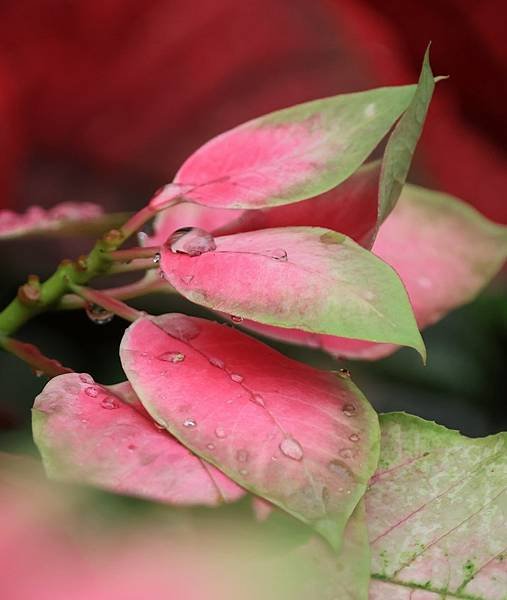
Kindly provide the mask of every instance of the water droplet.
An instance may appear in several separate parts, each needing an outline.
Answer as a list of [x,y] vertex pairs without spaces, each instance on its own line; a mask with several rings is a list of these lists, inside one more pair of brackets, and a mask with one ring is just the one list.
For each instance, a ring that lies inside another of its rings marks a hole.
[[209,443],[208,445],[207,443],[207,448],[211,451],[215,449],[215,445],[213,443]]
[[96,398],[98,396],[99,392],[98,388],[93,386],[91,386],[86,388],[85,387],[84,393],[85,391],[85,394],[92,398]]
[[173,363],[179,363],[184,361],[186,356],[182,353],[177,351],[170,351],[172,352],[167,352],[163,353],[157,357],[157,359],[168,362]]
[[355,442],[359,441],[360,437],[357,433],[354,433],[350,435],[349,438],[350,441]]
[[303,458],[304,454],[303,450],[301,446],[298,441],[292,438],[285,438],[279,445],[281,452],[286,456],[294,460],[300,460]]
[[144,246],[148,238],[149,237],[147,233],[143,231],[139,231],[137,234],[137,241],[140,246]]
[[87,424],[88,422],[88,420],[84,418],[80,420],[82,422],[80,423]]
[[210,357],[209,359],[209,363],[214,366],[218,368],[223,369],[225,365],[224,363],[221,359],[213,357]]
[[216,249],[215,241],[212,235],[208,232],[200,228],[194,227],[185,227],[177,230],[170,236],[166,244],[173,253],[182,253],[191,256],[198,256]]
[[349,403],[344,405],[342,410],[345,415],[346,416],[350,417],[354,416],[356,411],[356,407],[353,404]]
[[229,316],[234,323],[240,323],[244,321],[243,317],[234,315]]
[[215,434],[217,438],[222,439],[226,437],[227,435],[225,431],[222,427],[217,427],[215,430]]
[[135,444],[130,444],[127,446],[128,450],[132,451],[136,449],[137,448]]
[[272,252],[272,257],[275,261],[276,260],[284,262],[287,261],[287,252],[283,249],[277,249]]
[[248,460],[249,454],[247,453],[249,452],[244,449],[237,450],[236,457],[239,462],[247,462]]
[[154,264],[158,264],[160,262],[161,258],[161,257],[160,253],[156,253],[153,257],[153,259],[152,259]]
[[345,378],[349,378],[351,377],[351,373],[349,370],[345,368],[341,368],[338,372],[339,376]]
[[119,408],[119,403],[117,400],[110,396],[106,396],[106,397],[102,399],[101,404],[102,408],[109,410],[111,410]]
[[197,423],[196,422],[193,418],[186,418],[183,423],[184,427],[191,428],[192,428],[196,427]]
[[161,270],[159,270],[159,277],[161,280],[165,280],[166,279],[165,277],[165,273]]
[[245,469],[240,469],[239,473],[243,476],[246,476],[248,473],[249,472]]
[[254,394],[251,396],[251,400],[256,404],[263,407],[265,406],[265,402],[263,396],[259,394]]
[[244,379],[245,378],[241,375],[237,373],[231,373],[230,376],[231,380],[237,383],[241,383]]
[[340,457],[344,458],[345,459],[351,459],[354,457],[355,451],[351,448],[342,448],[344,449],[340,449],[338,453]]
[[38,377],[42,377],[44,375],[44,371],[36,369],[34,371],[35,376]]
[[94,381],[90,374],[85,373],[83,373],[79,375],[79,379],[84,383],[93,383]]
[[98,325],[104,325],[109,323],[113,318],[115,314],[111,312],[96,304],[90,303],[85,304],[85,311],[89,319],[94,323]]
[[154,424],[155,428],[159,430],[164,430],[166,429],[164,425],[160,424],[159,423],[155,421]]

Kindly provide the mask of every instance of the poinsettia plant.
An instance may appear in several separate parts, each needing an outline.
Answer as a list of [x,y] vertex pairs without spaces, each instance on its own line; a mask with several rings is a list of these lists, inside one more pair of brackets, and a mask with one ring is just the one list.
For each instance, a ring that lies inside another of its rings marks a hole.
[[[507,229],[490,222],[454,197],[404,183],[436,83],[426,54],[418,84],[384,88],[316,100],[257,118],[213,139],[190,156],[170,183],[156,192],[147,205],[116,229],[108,229],[122,215],[104,215],[98,207],[73,205],[19,215],[0,213],[0,238],[101,228],[105,231],[88,255],[63,262],[46,282],[32,275],[0,314],[0,345],[50,379],[33,407],[33,434],[48,476],[177,506],[216,505],[235,502],[249,494],[260,519],[280,509],[307,526],[317,541],[304,550],[328,567],[318,598],[480,598],[486,600],[502,599],[507,579],[504,524],[506,511],[507,435],[474,440],[417,417],[399,413],[378,416],[344,367],[328,373],[290,359],[248,334],[320,348],[337,358],[378,359],[405,345],[427,358],[420,330],[478,294],[502,267],[507,255]],[[93,321],[103,325],[116,314],[130,322],[118,351],[127,380],[113,385],[96,382],[89,373],[77,373],[13,336],[25,322],[46,310],[84,309]],[[212,311],[209,320],[177,313],[150,315],[125,302],[154,293],[176,294]],[[101,290],[88,287],[94,278],[128,271],[143,273],[137,282]],[[366,162],[384,137],[388,136],[381,159]],[[120,248],[137,232],[140,245]],[[145,234],[142,227],[154,217],[154,233]]]

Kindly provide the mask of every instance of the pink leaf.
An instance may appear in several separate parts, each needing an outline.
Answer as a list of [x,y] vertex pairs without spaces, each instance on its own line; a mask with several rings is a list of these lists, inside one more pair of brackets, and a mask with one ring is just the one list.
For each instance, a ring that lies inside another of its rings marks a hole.
[[[405,290],[393,270],[373,255],[343,235],[325,229],[306,227],[287,227],[231,235],[209,240],[203,233],[201,241],[195,240],[197,252],[191,247],[183,248],[179,239],[177,249],[171,242],[161,249],[161,267],[168,282],[179,292],[193,302],[242,318],[247,318],[266,324],[368,340],[396,343],[413,347],[423,356],[425,351]],[[206,249],[201,242],[206,239],[210,243]]]
[[[401,278],[407,290],[420,329],[436,322],[451,310],[473,299],[501,268],[507,256],[507,228],[491,223],[472,208],[450,196],[407,184],[397,205],[381,228],[371,251],[392,266]],[[299,330],[282,329],[245,320],[242,325],[252,330],[273,338],[293,343],[319,347],[336,356],[351,358],[376,359],[389,355],[396,350],[397,346],[331,336],[309,334]]]
[[343,528],[365,489],[366,482],[376,466],[378,447],[377,416],[349,378],[317,370],[291,360],[236,330],[201,319],[170,314],[157,317],[139,319],[128,328],[122,341],[120,355],[125,372],[147,411],[192,451],[217,466],[238,483],[312,525],[336,547],[340,544]]
[[88,374],[65,374],[52,379],[36,399],[33,410],[33,433],[49,475],[59,479],[89,483],[115,492],[133,495],[177,505],[205,504],[210,505],[233,501],[242,496],[244,491],[219,471],[192,454],[174,438],[165,431],[160,430],[142,407],[128,382],[108,388],[94,383]]
[[190,156],[177,173],[173,184],[169,184],[152,201],[152,207],[161,209],[177,196],[209,206],[225,208],[257,208],[287,204],[316,196],[335,187],[354,173],[367,158],[410,103],[416,86],[400,86],[332,97],[305,103],[260,117],[216,137],[207,143]]
[[[223,225],[217,230],[218,235],[289,226],[302,226],[323,227],[337,231],[350,237],[362,245],[369,248],[373,242],[373,234],[377,226],[378,195],[380,164],[376,162],[367,165],[360,169],[340,185],[319,196],[292,204],[255,210],[246,210],[241,213],[239,219]],[[213,230],[202,225],[198,225],[204,229]]]
[[48,209],[44,209],[38,206],[32,206],[24,214],[16,213],[10,210],[0,210],[0,239],[8,239],[31,235],[63,233],[73,233],[87,231],[103,230],[114,225],[120,219],[125,219],[120,215],[105,215],[101,206],[91,203],[63,202]]

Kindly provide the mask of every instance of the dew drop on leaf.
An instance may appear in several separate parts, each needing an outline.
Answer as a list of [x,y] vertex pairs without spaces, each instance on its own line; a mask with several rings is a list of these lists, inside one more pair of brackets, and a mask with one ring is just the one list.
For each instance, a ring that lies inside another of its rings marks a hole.
[[344,405],[342,410],[345,416],[351,417],[355,415],[356,409],[356,408],[353,404],[349,403]]
[[222,439],[226,437],[227,435],[225,431],[222,427],[217,427],[215,430],[215,434],[217,438]]
[[350,378],[351,376],[351,371],[345,368],[341,368],[338,372],[339,376],[343,378]]
[[213,443],[209,443],[208,445],[207,443],[207,448],[211,451],[215,449],[215,445]]
[[182,353],[177,351],[172,351],[174,352],[166,352],[156,357],[160,360],[172,363],[179,363],[184,361],[186,356]]
[[143,231],[139,231],[137,234],[137,241],[139,245],[140,246],[144,246],[144,245],[149,237],[147,233]]
[[271,255],[273,259],[279,261],[283,262],[287,261],[287,252],[283,249],[277,249],[273,251]]
[[281,442],[279,446],[282,453],[289,458],[299,461],[303,458],[304,454],[303,450],[301,446],[298,441],[292,438],[288,437]]
[[160,261],[161,257],[160,253],[156,253],[153,257],[153,259],[152,259],[154,264],[158,264]]
[[190,256],[198,256],[216,249],[215,241],[212,235],[208,232],[200,228],[194,227],[185,227],[177,230],[170,236],[166,244],[173,253],[179,253],[186,254]]
[[93,386],[86,387],[84,391],[86,395],[92,398],[96,398],[97,397],[99,392],[98,388]]
[[260,394],[253,394],[251,398],[252,401],[256,404],[263,407],[265,406],[265,402],[263,396]]
[[243,449],[237,450],[236,457],[239,462],[247,462],[249,456],[247,451]]
[[241,383],[244,379],[245,378],[241,375],[237,373],[231,373],[230,376],[231,380],[237,383]]
[[354,433],[350,435],[349,438],[350,441],[355,442],[359,441],[360,437],[357,433]]
[[186,418],[183,423],[184,427],[188,428],[192,428],[196,427],[197,423],[196,422],[193,418]]
[[223,369],[225,365],[223,360],[214,357],[210,357],[209,359],[209,363],[214,366],[218,368]]
[[104,325],[110,323],[114,316],[114,313],[103,308],[98,305],[91,303],[87,303],[85,306],[85,310],[88,317],[92,322],[98,325]]
[[102,408],[109,410],[111,410],[119,408],[119,402],[112,397],[110,396],[106,396],[106,397],[102,399],[101,404]]

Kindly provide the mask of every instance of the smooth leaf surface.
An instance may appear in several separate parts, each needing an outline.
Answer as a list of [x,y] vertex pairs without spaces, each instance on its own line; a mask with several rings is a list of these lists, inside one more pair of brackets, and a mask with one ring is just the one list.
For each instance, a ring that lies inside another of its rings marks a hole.
[[507,434],[503,433],[481,439],[467,438],[454,431],[410,415],[393,413],[381,416],[381,453],[378,470],[373,477],[365,497],[372,558],[372,575],[377,581],[372,584],[372,598],[379,600],[418,598],[422,600],[459,598],[469,600],[504,600],[507,588]]
[[126,219],[126,215],[105,215],[101,206],[90,203],[64,202],[47,209],[32,205],[25,213],[17,213],[10,210],[0,210],[0,240],[16,238],[26,236],[56,234],[71,234],[101,231],[120,223]]
[[343,235],[320,228],[291,227],[256,231],[215,238],[216,249],[197,256],[175,253],[168,247],[163,248],[161,255],[161,267],[168,282],[189,300],[215,310],[267,324],[317,333],[325,333],[380,342],[389,342],[414,347],[424,358],[425,350],[405,290],[395,272],[387,265]]
[[177,505],[190,505],[195,504],[216,505],[224,501],[233,501],[244,495],[244,490],[211,465],[204,462],[190,452],[165,430],[160,430],[142,407],[128,382],[114,386],[112,390],[94,383],[89,375],[72,373],[59,376],[50,381],[35,401],[33,411],[33,435],[43,459],[46,470],[51,477],[95,485],[115,492],[133,495]]
[[418,84],[410,104],[395,127],[388,140],[383,156],[379,189],[378,224],[380,225],[394,208],[403,188],[412,160],[415,149],[420,137],[435,85],[433,74],[429,62],[429,46],[425,54]]
[[207,143],[190,156],[178,172],[173,183],[161,191],[152,201],[152,206],[161,208],[178,195],[201,204],[224,208],[258,208],[286,204],[313,197],[333,188],[353,174],[366,159],[409,105],[414,94],[415,86],[404,86],[380,88],[363,92],[341,95],[305,103],[260,117],[218,136]]
[[220,235],[280,227],[295,226],[303,226],[322,227],[336,231],[346,235],[364,247],[371,248],[377,226],[378,200],[380,169],[380,162],[372,162],[362,167],[342,184],[316,197],[288,205],[278,206],[263,209],[242,211],[239,218],[221,226],[215,233]]
[[[448,195],[407,184],[396,207],[381,227],[373,247],[372,252],[394,268],[400,277],[408,293],[420,329],[436,322],[453,309],[470,301],[486,286],[502,267],[507,257],[507,228],[490,222],[471,207]],[[298,344],[319,347],[333,355],[350,358],[377,359],[392,354],[398,347],[391,345],[379,344],[333,336],[309,334],[304,331],[276,328],[245,320],[241,325],[267,336]]]
[[[378,428],[376,414],[349,378],[317,370],[291,360],[257,341],[231,328],[208,321],[177,314],[139,319],[128,328],[121,343],[120,355],[125,372],[144,406],[151,416],[194,452],[215,465],[242,486],[263,497],[316,528],[335,548],[339,547],[346,522],[365,490],[367,481],[375,469],[378,453]],[[177,362],[171,359],[176,355],[181,358]]]

